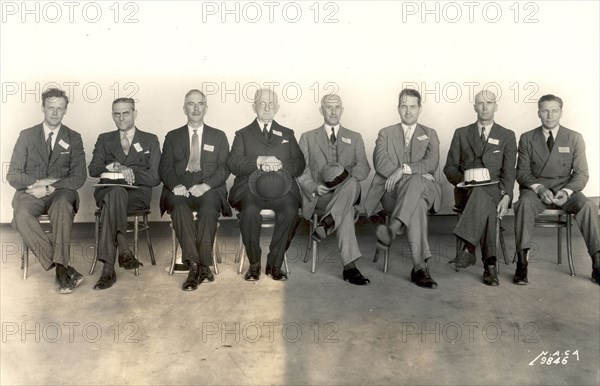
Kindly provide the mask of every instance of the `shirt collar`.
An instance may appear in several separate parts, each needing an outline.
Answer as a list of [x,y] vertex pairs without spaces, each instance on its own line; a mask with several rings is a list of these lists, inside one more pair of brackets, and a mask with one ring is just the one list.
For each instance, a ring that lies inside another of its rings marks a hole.
[[325,132],[326,130],[327,135],[329,135],[331,134],[331,130],[333,127],[335,137],[337,138],[340,126],[340,124],[338,124],[333,126],[327,125],[329,124],[324,124]]
[[560,125],[557,125],[554,129],[550,130],[547,129],[543,127],[542,126],[544,135],[547,139],[549,136],[549,132],[551,131],[553,135],[553,136],[555,139],[557,135],[559,130]]
[[267,130],[270,131],[273,121],[272,121],[269,123],[264,122],[257,118],[257,121],[262,132],[265,124],[267,124]]
[[119,131],[121,137],[121,139],[123,135],[125,135],[131,144],[135,135],[136,130],[135,125],[134,127],[124,132],[120,130]]
[[409,126],[402,123],[401,125],[404,132],[406,133],[407,130],[410,130],[411,134],[415,130],[417,123],[414,124]]
[[45,123],[47,122],[43,122],[44,138],[47,139],[50,132],[51,131],[54,133],[53,138],[53,142],[55,139],[59,131],[62,126],[60,123],[57,129],[51,130],[49,126]]

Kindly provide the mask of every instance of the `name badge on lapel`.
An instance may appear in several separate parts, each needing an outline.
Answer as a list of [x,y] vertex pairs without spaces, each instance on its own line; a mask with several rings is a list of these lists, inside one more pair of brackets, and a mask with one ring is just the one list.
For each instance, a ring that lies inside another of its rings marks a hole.
[[498,139],[490,138],[492,137],[488,138],[488,143],[495,145],[498,145],[499,144],[499,140]]
[[343,137],[341,138],[343,143],[350,144],[351,144],[351,140],[352,139]]
[[134,143],[134,145],[133,145],[136,151],[137,152],[141,152],[143,150],[140,144],[138,143]]
[[272,130],[272,133],[276,135],[281,137],[282,136],[282,132],[277,130]]
[[203,150],[211,152],[215,151],[214,150],[214,146],[212,145],[205,144],[204,143]]
[[64,142],[65,141],[61,139],[58,144],[66,150],[68,150],[70,146],[68,143]]
[[559,145],[558,149],[558,152],[561,153],[570,153],[570,147],[566,146],[568,147],[561,147]]
[[418,137],[417,136],[417,140],[422,141],[428,138],[428,136],[424,134],[425,135],[422,135]]

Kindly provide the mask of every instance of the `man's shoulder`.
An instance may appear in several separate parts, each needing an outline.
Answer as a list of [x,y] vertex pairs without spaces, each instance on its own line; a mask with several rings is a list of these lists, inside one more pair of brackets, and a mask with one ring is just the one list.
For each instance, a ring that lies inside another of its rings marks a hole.
[[437,134],[436,130],[430,127],[420,123],[418,123],[417,126],[424,130],[428,135],[433,134],[437,135]]
[[357,139],[362,138],[362,135],[358,132],[350,129],[344,126],[340,126],[340,130],[341,129],[343,128],[344,134],[354,139]]
[[293,129],[286,127],[278,123],[277,121],[273,120],[271,128],[271,130],[279,130],[283,133],[281,134],[292,134],[293,136],[294,132]]
[[21,130],[20,134],[24,136],[30,136],[36,134],[41,130],[43,130],[43,127],[41,123],[22,130]]
[[495,122],[494,123],[493,128],[499,131],[505,135],[515,135],[514,131],[507,128]]
[[463,126],[456,129],[455,130],[455,135],[463,135],[467,133],[472,127],[476,127],[476,122]]
[[388,134],[393,132],[397,130],[402,130],[402,128],[401,123],[397,123],[385,127],[381,129],[380,129],[379,133],[381,134],[385,133]]
[[226,136],[225,132],[222,130],[205,124],[203,129],[205,133],[215,136],[219,137],[220,136]]
[[138,133],[142,138],[147,139],[154,140],[154,139],[158,140],[158,136],[156,134],[146,131],[141,130],[137,128],[136,129]]

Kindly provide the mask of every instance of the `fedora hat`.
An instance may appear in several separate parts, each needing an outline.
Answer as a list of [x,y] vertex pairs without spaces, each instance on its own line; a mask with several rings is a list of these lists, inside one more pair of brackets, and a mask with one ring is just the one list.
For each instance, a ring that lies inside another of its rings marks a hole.
[[482,186],[487,185],[496,184],[500,181],[491,181],[489,170],[486,168],[474,168],[465,170],[464,175],[464,181],[456,185],[460,188],[465,188],[477,186]]
[[101,174],[99,182],[93,185],[95,187],[124,187],[130,189],[138,189],[138,186],[130,185],[127,183],[123,174],[118,172],[105,172]]
[[326,165],[321,172],[321,178],[326,186],[330,189],[333,189],[346,180],[349,175],[348,171],[344,167],[344,166],[337,162],[331,162]]
[[270,200],[275,199],[284,195],[290,190],[292,183],[292,178],[286,170],[280,169],[281,170],[267,172],[260,170],[256,170],[250,175],[248,183],[250,191],[255,195],[265,200]]

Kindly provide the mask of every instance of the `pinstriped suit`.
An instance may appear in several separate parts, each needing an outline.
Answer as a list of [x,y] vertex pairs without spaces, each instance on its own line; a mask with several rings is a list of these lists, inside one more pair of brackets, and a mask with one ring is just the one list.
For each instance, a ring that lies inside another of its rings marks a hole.
[[574,192],[561,208],[574,215],[577,223],[581,231],[590,255],[600,250],[600,227],[598,221],[598,208],[581,192],[587,183],[589,178],[588,167],[585,152],[585,143],[581,134],[560,125],[551,153],[548,149],[542,126],[525,133],[520,136],[517,169],[517,181],[520,186],[520,195],[519,200],[515,205],[515,213],[516,217],[515,228],[516,245],[517,251],[532,247],[531,237],[536,216],[544,210],[556,206],[543,203],[536,193],[530,189],[531,185],[538,183],[551,190],[556,194],[560,189],[569,189]]

